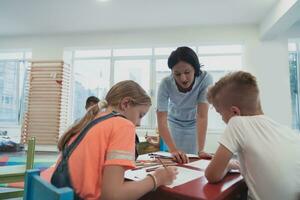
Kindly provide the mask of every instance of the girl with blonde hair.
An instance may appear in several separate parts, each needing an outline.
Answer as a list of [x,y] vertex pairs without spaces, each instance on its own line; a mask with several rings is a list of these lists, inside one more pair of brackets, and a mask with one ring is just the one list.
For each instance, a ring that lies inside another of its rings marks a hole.
[[[93,107],[89,108],[85,116],[76,124],[67,131],[61,138],[58,145],[59,150],[62,151],[62,156],[67,151],[72,153],[67,158],[67,167],[69,172],[70,186],[74,189],[77,199],[132,199],[137,199],[152,190],[155,190],[158,186],[171,184],[176,177],[177,171],[175,167],[161,168],[157,169],[154,173],[142,180],[137,182],[124,180],[124,174],[125,170],[134,168],[135,142],[135,127],[140,125],[141,119],[148,111],[151,104],[151,99],[141,87],[134,81],[127,80],[117,83],[110,89],[105,98]],[[80,137],[82,138],[74,150],[67,149]],[[51,182],[55,185],[63,187],[53,176]],[[101,119],[106,118],[98,123],[94,121]],[[81,136],[82,132],[86,132],[84,137]],[[57,167],[60,167],[59,162]]]

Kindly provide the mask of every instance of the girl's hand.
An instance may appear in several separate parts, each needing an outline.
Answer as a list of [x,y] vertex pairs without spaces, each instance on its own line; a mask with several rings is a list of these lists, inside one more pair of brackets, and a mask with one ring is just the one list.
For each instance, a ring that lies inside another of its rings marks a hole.
[[175,179],[176,179],[176,175],[178,174],[177,168],[173,166],[170,166],[166,168],[161,167],[155,170],[155,172],[153,174],[155,177],[157,181],[157,187],[163,185],[168,185],[172,184]]

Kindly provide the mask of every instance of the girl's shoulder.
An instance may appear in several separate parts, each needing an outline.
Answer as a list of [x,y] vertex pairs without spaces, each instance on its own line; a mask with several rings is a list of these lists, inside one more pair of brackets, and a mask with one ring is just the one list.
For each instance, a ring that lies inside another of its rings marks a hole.
[[95,129],[101,128],[103,130],[109,130],[124,127],[133,128],[135,127],[133,123],[129,120],[124,117],[120,116],[116,116],[105,120],[95,125]]
[[133,128],[132,127],[134,128],[135,126],[132,122],[124,117],[120,116],[115,117],[111,118],[114,120],[112,122],[114,126],[121,127],[129,127]]

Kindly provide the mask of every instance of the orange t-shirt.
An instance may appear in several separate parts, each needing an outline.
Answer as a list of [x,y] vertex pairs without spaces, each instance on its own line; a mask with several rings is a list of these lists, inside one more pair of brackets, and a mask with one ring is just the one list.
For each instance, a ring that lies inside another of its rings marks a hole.
[[[97,124],[91,128],[71,155],[68,161],[70,177],[72,183],[75,191],[81,198],[91,200],[100,199],[101,194],[103,170],[106,165],[117,165],[125,167],[127,169],[134,168],[135,150],[135,127],[133,123],[126,119],[121,117],[112,117]],[[74,136],[70,142],[71,143],[75,138]]]

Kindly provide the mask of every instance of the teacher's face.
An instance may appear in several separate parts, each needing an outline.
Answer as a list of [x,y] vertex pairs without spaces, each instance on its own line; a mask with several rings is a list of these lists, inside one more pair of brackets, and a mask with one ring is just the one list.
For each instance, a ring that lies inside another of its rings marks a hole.
[[186,89],[190,87],[193,84],[195,75],[195,71],[193,67],[193,66],[186,62],[183,61],[179,61],[172,69],[172,73],[174,78],[176,82],[181,88]]

